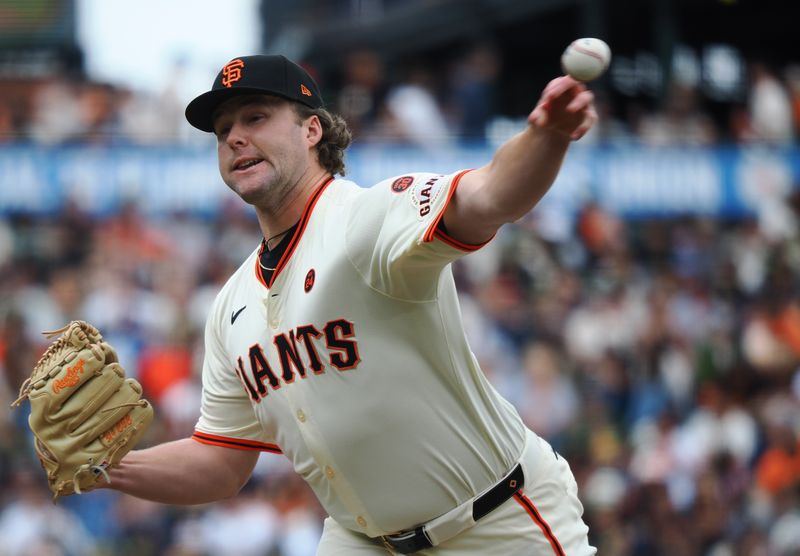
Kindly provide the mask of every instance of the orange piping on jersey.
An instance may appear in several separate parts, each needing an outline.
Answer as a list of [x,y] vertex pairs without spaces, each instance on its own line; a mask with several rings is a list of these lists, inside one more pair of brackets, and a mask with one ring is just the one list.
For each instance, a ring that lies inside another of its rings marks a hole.
[[434,231],[434,236],[445,243],[463,251],[470,252],[478,250],[489,242],[493,237],[480,244],[469,244],[463,243],[448,235],[440,229],[438,228]]
[[258,258],[255,265],[256,275],[260,282],[268,288],[270,288],[283,268],[290,258],[301,238],[315,205],[325,188],[334,180],[334,176],[329,176],[317,189],[311,196],[307,202],[302,215],[297,229],[292,237],[288,246],[273,272],[269,282],[265,281],[258,262],[263,248],[263,242],[258,254]]
[[279,454],[283,453],[279,446],[246,439],[224,437],[198,431],[195,431],[191,438],[199,442],[206,444],[242,450],[264,451]]
[[440,212],[428,228],[423,237],[423,242],[431,242],[434,238],[435,232],[456,190],[461,179],[464,175],[473,170],[469,169],[459,173],[453,178],[453,182],[448,193],[448,196]]
[[260,282],[266,286],[266,282],[261,272],[261,266],[259,263],[265,245],[264,241],[262,241],[259,248],[257,255],[255,267],[255,273],[256,277]]
[[472,170],[464,170],[455,177],[444,206],[432,225],[426,232],[423,238],[424,242],[430,242],[436,237],[445,243],[460,250],[467,252],[472,252],[479,249],[491,241],[494,237],[494,235],[485,241],[479,244],[470,244],[464,243],[452,237],[440,229],[439,225],[462,177]]
[[543,519],[535,507],[531,500],[520,492],[517,492],[514,496],[515,500],[523,507],[542,531],[552,547],[555,554],[559,556],[565,556],[565,553],[559,542],[556,538],[547,522]]

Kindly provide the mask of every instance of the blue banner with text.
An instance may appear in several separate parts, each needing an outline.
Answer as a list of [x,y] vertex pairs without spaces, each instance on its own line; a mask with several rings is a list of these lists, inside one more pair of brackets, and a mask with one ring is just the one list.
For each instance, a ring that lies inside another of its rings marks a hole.
[[[540,206],[570,215],[591,201],[627,218],[668,217],[693,214],[736,218],[758,212],[761,208],[789,197],[800,182],[800,151],[796,149],[769,149],[765,147],[675,148],[619,147],[596,147],[577,144],[572,147],[556,182]],[[88,212],[100,215],[116,211],[123,203],[134,201],[144,213],[165,214],[180,212],[212,214],[235,198],[219,177],[214,149],[184,148],[70,147],[5,146],[0,151],[0,213],[57,213],[68,201],[76,202]],[[491,160],[492,150],[484,148],[462,148],[445,151],[430,151],[385,145],[352,147],[347,156],[348,178],[365,187],[392,176],[419,171],[445,173],[481,166]]]

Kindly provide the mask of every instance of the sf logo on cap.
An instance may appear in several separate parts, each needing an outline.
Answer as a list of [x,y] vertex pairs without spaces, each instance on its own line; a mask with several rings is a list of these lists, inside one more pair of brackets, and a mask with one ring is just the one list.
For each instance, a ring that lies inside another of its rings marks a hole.
[[223,76],[222,83],[225,87],[231,87],[236,82],[240,80],[242,76],[241,71],[244,66],[244,62],[240,59],[234,59],[224,66],[222,72]]

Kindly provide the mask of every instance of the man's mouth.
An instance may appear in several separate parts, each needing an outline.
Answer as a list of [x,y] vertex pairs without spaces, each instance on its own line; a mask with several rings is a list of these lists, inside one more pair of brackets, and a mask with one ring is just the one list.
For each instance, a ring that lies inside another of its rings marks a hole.
[[233,168],[234,171],[243,171],[248,169],[263,161],[263,159],[257,158],[246,158],[237,161],[234,163]]

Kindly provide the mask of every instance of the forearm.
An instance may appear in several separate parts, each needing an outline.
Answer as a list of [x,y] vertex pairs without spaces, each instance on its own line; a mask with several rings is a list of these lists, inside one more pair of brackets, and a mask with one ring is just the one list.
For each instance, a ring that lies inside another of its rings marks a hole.
[[596,120],[592,93],[581,84],[567,76],[550,81],[535,108],[528,117],[528,127],[500,147],[489,164],[463,176],[444,216],[449,235],[465,243],[478,244],[489,239],[501,225],[517,220],[533,208],[545,194],[556,179],[571,141],[580,139]]
[[111,488],[141,498],[166,504],[183,505],[203,504],[235,496],[244,484],[252,471],[258,456],[258,452],[247,452],[202,444],[192,439],[183,439],[140,450],[131,451],[118,466],[110,470],[110,484],[103,484],[103,488]]
[[559,133],[529,125],[524,131],[516,135],[499,149],[488,166],[484,170],[483,187],[475,191],[475,201],[486,208],[485,217],[491,225],[498,227],[502,224],[515,221],[531,210],[547,192],[557,177],[570,143],[569,137]]
[[529,125],[525,130],[512,138],[499,148],[489,164],[465,175],[444,217],[449,234],[465,243],[480,244],[492,237],[503,224],[514,222],[531,210],[547,192],[554,181],[560,169],[570,142],[569,136]]

